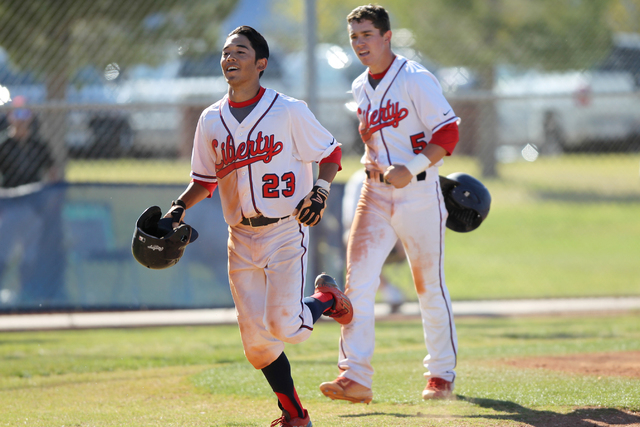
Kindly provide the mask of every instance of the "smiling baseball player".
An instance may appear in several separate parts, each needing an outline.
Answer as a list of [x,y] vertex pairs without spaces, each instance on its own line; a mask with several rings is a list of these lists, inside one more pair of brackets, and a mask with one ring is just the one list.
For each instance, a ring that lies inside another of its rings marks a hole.
[[[322,127],[304,103],[272,90],[261,87],[259,79],[268,63],[269,52],[266,40],[253,27],[241,26],[229,34],[222,52],[221,67],[229,86],[228,94],[203,112],[198,122],[192,156],[192,181],[165,216],[184,217],[184,211],[212,194],[217,186],[219,190],[225,220],[229,226],[228,252],[229,262],[229,278],[245,354],[251,364],[262,371],[277,397],[282,416],[273,422],[272,426],[312,426],[309,415],[303,407],[295,390],[289,363],[284,351],[285,343],[300,343],[309,338],[315,322],[323,314],[334,318],[340,323],[348,323],[352,318],[351,304],[330,276],[323,274],[316,279],[314,296],[303,298],[309,243],[309,227],[317,224],[322,217],[332,180],[340,168],[341,147],[326,129]],[[318,179],[313,183],[312,162],[319,163]]]
[[447,214],[439,182],[438,169],[444,156],[451,154],[458,140],[458,119],[444,96],[436,78],[420,64],[394,54],[390,47],[392,33],[386,9],[376,5],[356,7],[347,17],[349,35],[353,50],[367,70],[353,81],[352,88],[357,107],[361,135],[366,148],[362,159],[367,173],[351,230],[347,251],[346,293],[353,305],[354,315],[351,323],[342,326],[338,365],[340,373],[337,379],[320,384],[321,392],[330,398],[369,403],[373,399],[372,385],[373,369],[371,362],[374,350],[374,304],[382,266],[398,238],[402,241],[411,269],[421,311],[427,355],[424,359],[427,384],[421,395],[426,399],[450,397],[453,387],[457,354],[457,340],[449,295],[444,279],[444,239]]

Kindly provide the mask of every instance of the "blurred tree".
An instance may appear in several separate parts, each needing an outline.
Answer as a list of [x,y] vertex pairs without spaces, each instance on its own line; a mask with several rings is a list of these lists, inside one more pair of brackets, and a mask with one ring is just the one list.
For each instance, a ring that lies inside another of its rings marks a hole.
[[[169,43],[173,44],[184,53],[196,41],[204,41],[206,47],[218,49],[217,38],[219,24],[234,8],[235,0],[135,0],[96,0],[88,1],[66,0],[0,0],[0,45],[9,53],[11,61],[23,69],[36,72],[44,78],[48,101],[65,101],[69,78],[75,72],[88,64],[105,71],[107,78],[117,77],[120,68],[133,63],[152,63],[162,57]],[[52,110],[44,119],[49,122],[47,137],[54,145],[57,160],[64,159],[64,114]]]
[[616,32],[622,32],[640,33],[640,0],[620,0],[618,1],[614,1],[611,7],[609,18],[610,23]]
[[[639,25],[637,19],[640,13],[640,0],[432,0],[421,2],[410,0],[395,0],[392,5],[386,6],[391,16],[393,30],[408,28],[413,33],[414,47],[437,63],[447,66],[465,66],[477,68],[499,64],[509,64],[555,70],[588,68],[602,58],[611,47],[612,33],[618,31],[632,31]],[[349,43],[346,31],[346,15],[354,8],[367,2],[352,0],[325,0],[318,3],[318,32],[320,40],[344,45]],[[282,0],[279,9],[290,14],[291,18],[301,20],[302,8],[297,0]]]
[[558,70],[588,68],[603,57],[610,48],[612,29],[607,21],[608,12],[616,0],[437,0],[417,3],[406,0],[397,0],[397,6],[412,13],[395,13],[400,26],[411,28],[415,35],[416,47],[441,64],[470,66],[476,69],[490,67],[496,64],[514,64],[519,66]]
[[[584,69],[592,66],[603,58],[610,49],[613,31],[607,20],[608,13],[617,0],[434,0],[427,2],[414,2],[407,0],[397,0],[396,8],[412,13],[396,13],[399,25],[413,30],[416,42],[415,47],[443,65],[467,66],[478,71],[480,90],[491,91],[495,82],[495,65],[510,64],[525,68],[538,68],[550,70]],[[497,176],[495,153],[496,129],[497,118],[493,103],[484,103],[480,115],[480,123],[487,124],[479,129],[477,153],[482,165],[482,175],[488,177]]]
[[89,2],[73,0],[0,0],[0,45],[9,52],[11,60],[23,69],[34,71],[45,77],[47,84],[47,95],[49,100],[63,100],[69,77],[77,70],[89,64],[103,71],[107,65],[113,63],[122,68],[134,63],[156,63],[165,55],[168,45],[180,50],[181,55],[196,45],[200,50],[219,49],[217,43],[219,25],[234,8],[235,0],[218,0],[213,2],[205,0],[142,0],[133,2],[124,0],[96,0]]

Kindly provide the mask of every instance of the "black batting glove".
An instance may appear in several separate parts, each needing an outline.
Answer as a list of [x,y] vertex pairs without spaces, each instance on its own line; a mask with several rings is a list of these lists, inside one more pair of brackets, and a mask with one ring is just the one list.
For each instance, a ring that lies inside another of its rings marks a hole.
[[183,221],[185,213],[185,209],[183,207],[179,206],[174,206],[170,212],[169,212],[174,224],[175,223],[181,224],[185,221]]
[[171,208],[169,210],[164,216],[163,218],[172,218],[172,228],[176,228],[184,222],[184,218],[186,211],[186,205],[184,201],[180,200],[177,200],[172,202]]
[[329,191],[319,186],[314,186],[310,193],[303,199],[299,202],[292,214],[298,221],[301,224],[309,226],[315,226],[321,219],[326,206],[326,201],[329,195]]

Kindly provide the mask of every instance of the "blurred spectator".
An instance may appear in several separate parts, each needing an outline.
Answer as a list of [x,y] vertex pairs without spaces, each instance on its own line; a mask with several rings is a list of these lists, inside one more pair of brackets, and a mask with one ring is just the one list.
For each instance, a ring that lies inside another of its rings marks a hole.
[[[44,307],[55,301],[63,300],[65,255],[63,244],[61,217],[63,201],[58,190],[36,184],[50,181],[54,178],[53,160],[49,146],[37,136],[36,120],[31,110],[26,108],[24,99],[18,98],[13,101],[14,109],[8,114],[8,128],[0,135],[0,188],[1,203],[0,208],[0,288],[2,292],[0,304],[7,304],[23,308]],[[20,287],[16,292],[4,288],[5,273],[12,265],[17,265]]]
[[53,166],[54,162],[48,144],[40,140],[39,136],[34,131],[36,124],[35,118],[31,110],[22,106],[23,102],[17,100],[13,103],[19,107],[10,112],[8,119],[8,128],[0,141],[0,172],[2,176],[1,187],[11,188],[26,184],[50,180],[54,176]]
[[[342,205],[343,241],[346,247],[348,243],[350,231],[363,184],[366,177],[364,167],[355,172],[349,179],[345,186]],[[380,276],[380,284],[378,291],[383,301],[390,306],[391,313],[397,313],[402,305],[405,301],[405,297],[402,291],[388,280],[383,271]],[[392,264],[405,262],[406,258],[401,242],[398,238],[394,247],[384,264]]]

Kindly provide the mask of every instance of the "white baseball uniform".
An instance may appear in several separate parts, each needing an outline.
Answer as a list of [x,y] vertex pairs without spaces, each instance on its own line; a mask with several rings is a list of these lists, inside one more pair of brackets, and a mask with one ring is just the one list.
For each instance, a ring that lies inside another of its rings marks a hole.
[[[256,369],[262,369],[272,363],[284,351],[284,342],[297,343],[307,340],[313,328],[311,310],[302,302],[307,268],[309,228],[298,223],[291,214],[298,203],[311,191],[313,184],[312,162],[319,162],[340,145],[316,119],[304,102],[286,96],[268,88],[255,107],[241,123],[232,115],[228,95],[202,112],[198,123],[193,148],[191,178],[202,182],[218,184],[225,220],[229,225],[228,255],[229,259],[229,277],[246,357]],[[241,224],[242,218],[255,218],[261,216],[280,220],[271,224],[257,227]]]
[[[342,327],[338,365],[342,375],[371,389],[373,372],[371,361],[374,350],[374,304],[382,267],[397,239],[401,239],[410,265],[420,305],[425,341],[428,352],[423,364],[429,371],[424,375],[454,381],[457,355],[457,338],[449,295],[444,278],[444,238],[447,213],[439,184],[438,169],[441,161],[413,179],[406,187],[398,189],[379,180],[377,174],[365,180],[356,212],[347,249],[346,293],[351,300],[354,310],[353,322]],[[362,161],[368,171],[384,172],[390,165],[407,163],[429,142],[433,134],[444,126],[459,121],[443,94],[440,84],[434,76],[418,63],[397,56],[375,90],[368,81],[368,70],[356,79],[351,87],[358,107],[358,116],[369,138]]]

